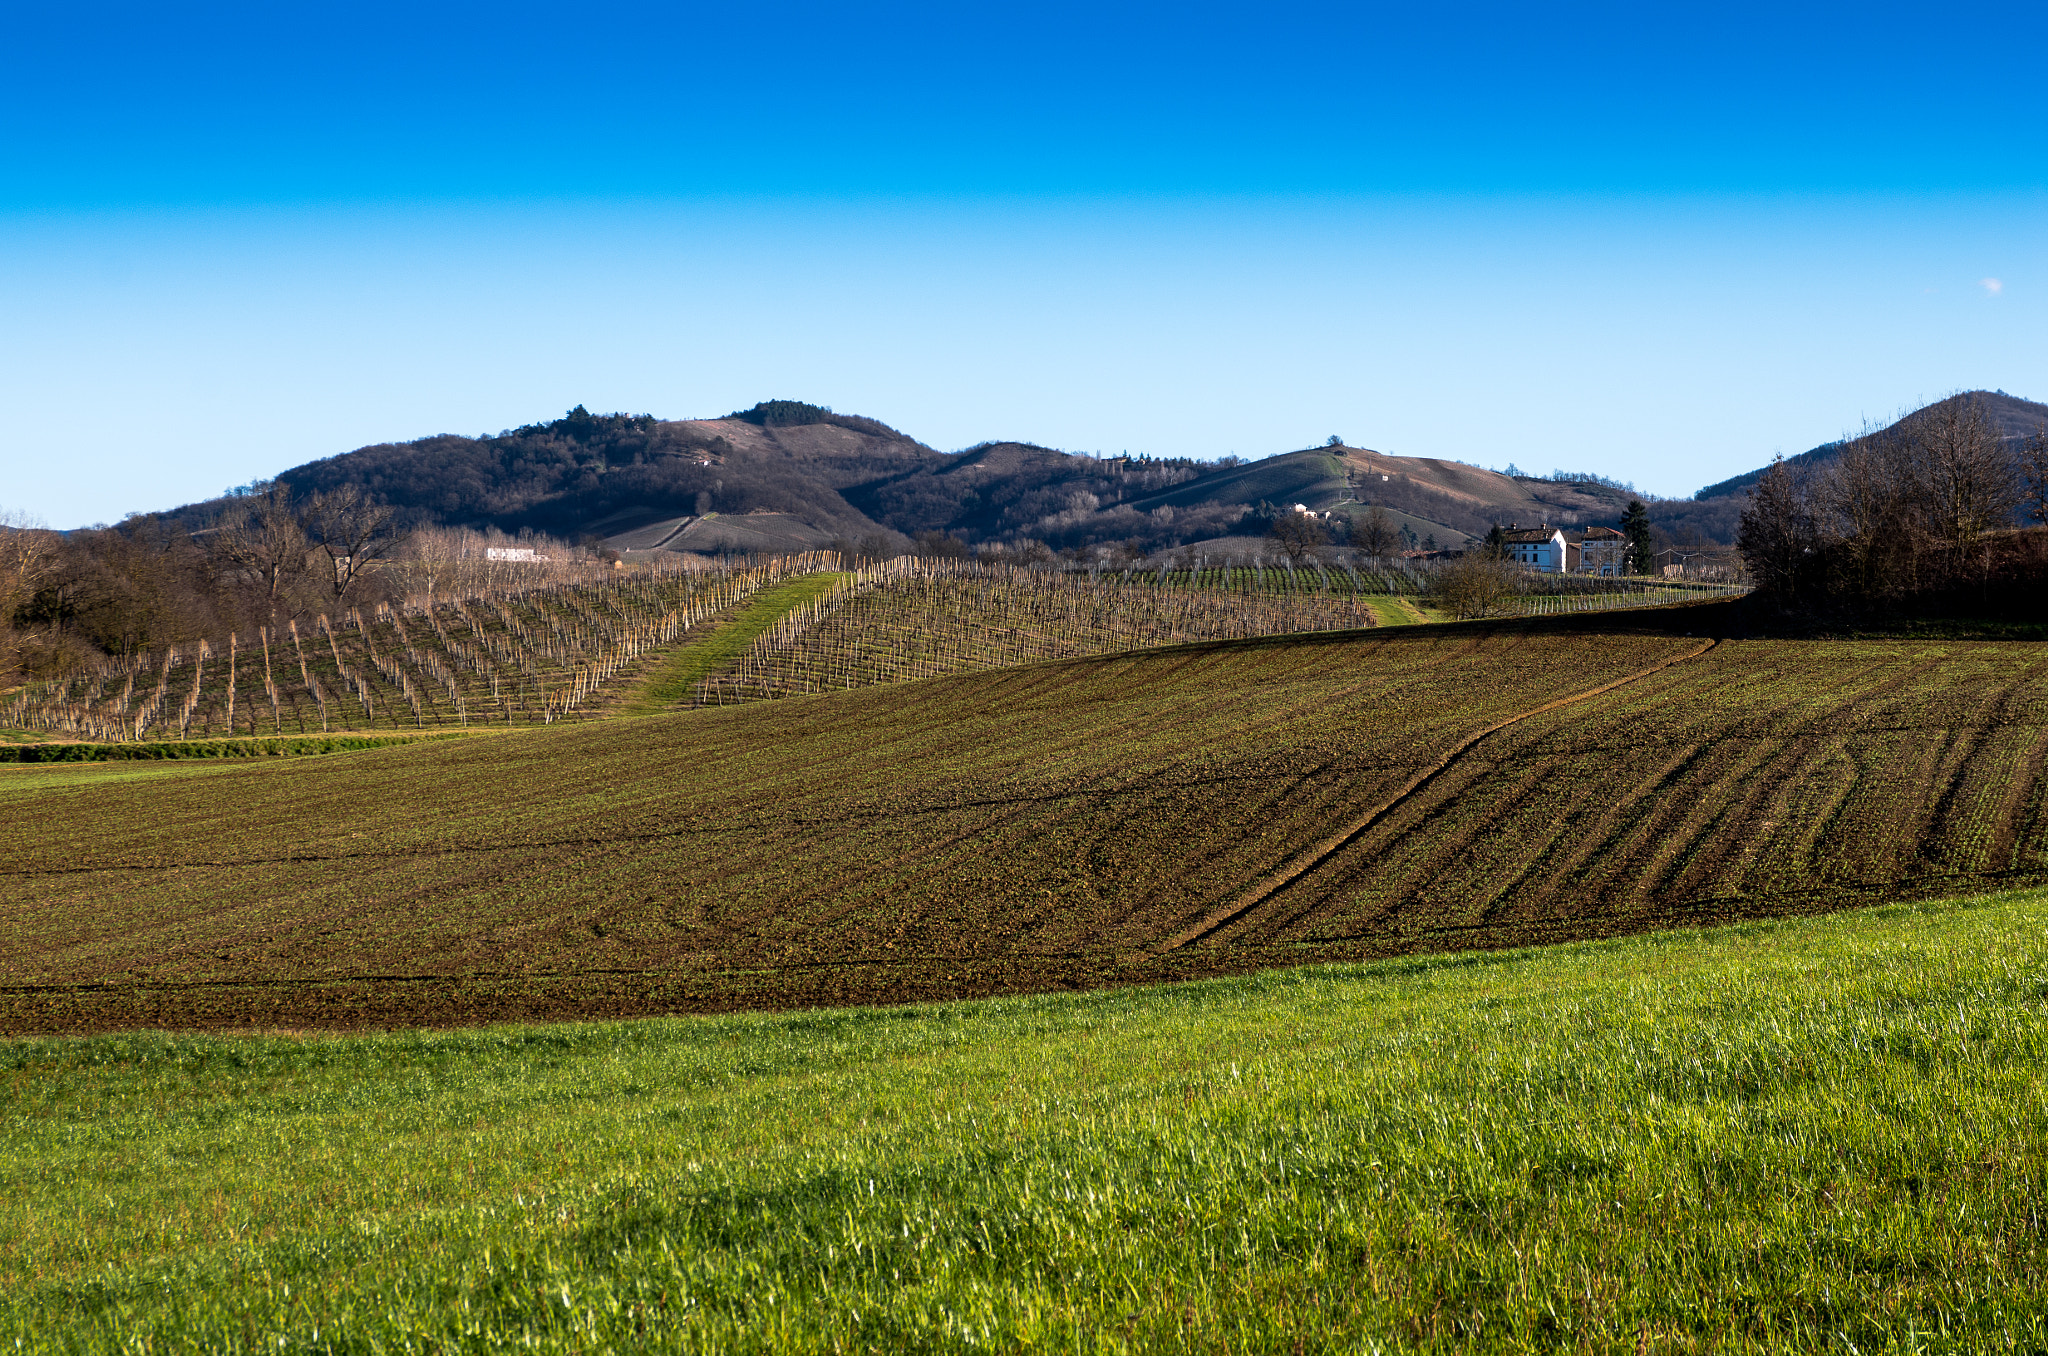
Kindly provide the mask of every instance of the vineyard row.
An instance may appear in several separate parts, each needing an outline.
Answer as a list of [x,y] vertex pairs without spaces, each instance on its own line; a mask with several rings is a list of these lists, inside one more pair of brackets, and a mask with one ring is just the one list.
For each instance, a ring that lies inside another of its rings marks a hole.
[[473,597],[319,617],[216,642],[206,640],[115,660],[60,681],[32,686],[0,709],[0,724],[103,742],[480,724],[548,724],[586,712],[608,683],[642,657],[771,583],[828,567],[823,553],[805,553],[745,568],[658,565],[587,583],[553,583]]
[[[737,567],[671,561],[585,577],[445,590],[436,598],[343,613],[112,660],[55,682],[33,685],[0,706],[0,724],[99,742],[490,724],[545,724],[588,713],[635,662],[775,581],[839,567],[837,554],[814,551]],[[1373,597],[1414,596],[1426,589],[1428,571],[1400,564],[1377,569],[1263,563],[1186,569],[1054,571],[907,557],[860,568],[840,587],[778,620],[730,668],[699,683],[698,704],[723,704],[872,685],[971,670],[1201,641],[1374,626]],[[1517,600],[1532,615],[1640,605],[1698,596],[1702,590],[1619,580],[1545,580],[1560,591]]]
[[961,561],[903,558],[863,569],[836,590],[790,613],[756,639],[734,669],[699,682],[698,702],[718,705],[851,688],[1045,660],[1098,655],[1187,642],[1358,628],[1376,624],[1358,576],[1334,579],[1326,572],[1245,569],[1197,571],[1062,573]]

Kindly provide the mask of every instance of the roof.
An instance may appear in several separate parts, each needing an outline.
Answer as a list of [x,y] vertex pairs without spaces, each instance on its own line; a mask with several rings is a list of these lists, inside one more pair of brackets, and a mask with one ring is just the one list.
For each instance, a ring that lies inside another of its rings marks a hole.
[[1537,529],[1504,530],[1502,540],[1508,544],[1538,544],[1552,542],[1560,530],[1552,528],[1541,528]]
[[1584,541],[1617,541],[1626,540],[1624,534],[1612,528],[1604,527],[1592,527],[1587,529],[1584,535]]

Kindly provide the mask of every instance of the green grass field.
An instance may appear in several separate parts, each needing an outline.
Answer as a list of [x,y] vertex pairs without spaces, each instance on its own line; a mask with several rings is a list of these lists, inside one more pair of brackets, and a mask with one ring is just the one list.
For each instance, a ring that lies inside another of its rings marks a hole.
[[227,770],[230,763],[192,760],[160,761],[150,760],[127,760],[111,762],[0,764],[0,803],[26,799],[44,792],[74,791],[133,781],[157,781],[189,777]]
[[1404,626],[1428,624],[1445,620],[1441,613],[1425,606],[1418,598],[1390,594],[1372,597],[1370,604],[1377,624],[1383,626]]
[[341,1037],[120,1035],[0,1044],[6,1111],[0,1160],[0,1337],[34,1350],[1361,1351],[1990,1352],[2048,1349],[2048,896],[2031,893],[1535,950],[1308,968],[1163,988],[918,1007]]
[[[473,732],[441,731],[408,735],[342,734],[300,736],[139,741],[99,743],[89,741],[0,743],[0,765],[124,761],[241,760],[255,758],[298,757],[407,745],[430,739],[461,738]],[[495,733],[492,727],[483,726],[476,733]]]

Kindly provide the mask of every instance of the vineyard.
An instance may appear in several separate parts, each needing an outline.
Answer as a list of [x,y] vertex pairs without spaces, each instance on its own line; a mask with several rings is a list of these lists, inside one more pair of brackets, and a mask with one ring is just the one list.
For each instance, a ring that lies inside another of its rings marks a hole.
[[[522,586],[511,566],[443,573],[436,590],[402,607],[383,605],[135,655],[25,690],[0,706],[0,726],[66,739],[108,742],[236,738],[443,727],[545,725],[613,710],[624,681],[640,676],[643,662],[773,583],[837,568],[832,553],[808,553],[735,568],[658,561],[629,570],[551,568],[543,582]],[[693,704],[718,705],[1190,642],[1349,629],[1415,619],[1409,600],[1428,590],[1428,571],[1407,565],[1368,570],[1282,563],[1153,570],[1049,571],[906,557],[860,569],[842,585],[780,618],[724,668],[697,681]],[[1530,616],[1682,602],[1719,592],[1633,581],[1562,578],[1541,581],[1550,592],[1517,600]]]
[[1188,642],[1357,628],[1375,625],[1360,577],[1307,571],[1252,569],[1174,572],[1068,573],[906,557],[863,570],[838,590],[790,614],[757,640],[732,671],[701,683],[699,704],[716,704],[834,690],[1047,660],[1107,654]]
[[[2028,644],[1712,639],[1715,607],[1669,611],[1214,641],[678,714],[264,764],[127,766],[118,782],[89,767],[39,769],[0,831],[0,1028],[17,1031],[134,1025],[356,1025],[811,1005],[1096,986],[1425,951],[1516,946],[2048,882],[2048,660]],[[941,598],[969,579],[919,582]]]
[[[1352,629],[1421,619],[1413,604],[1431,591],[1429,569],[1388,564],[1372,569],[1283,563],[1149,570],[1044,571],[957,561],[904,558],[862,570],[834,592],[790,613],[757,639],[736,665],[699,683],[698,705],[724,705],[1060,659],[1112,654],[1176,644]],[[1520,615],[1553,617],[1727,597],[1731,588],[1594,577],[1534,577],[1515,605]]]
[[735,569],[661,563],[628,572],[588,570],[585,577],[469,589],[400,609],[385,605],[244,636],[141,654],[25,691],[0,708],[0,724],[78,740],[127,741],[418,729],[441,726],[548,724],[601,709],[608,687],[645,657],[775,581],[825,568],[827,557],[813,553]]

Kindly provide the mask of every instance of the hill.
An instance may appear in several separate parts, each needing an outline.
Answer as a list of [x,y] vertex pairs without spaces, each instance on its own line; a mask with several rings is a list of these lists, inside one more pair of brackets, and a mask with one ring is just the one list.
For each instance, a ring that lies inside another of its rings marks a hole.
[[[930,532],[974,542],[1026,538],[1065,548],[1139,536],[1149,545],[1168,544],[1167,516],[1129,512],[1126,501],[1198,475],[1204,465],[1193,461],[1087,457],[1022,443],[987,443],[957,454],[942,454],[884,424],[795,401],[770,401],[722,419],[659,420],[647,415],[592,415],[578,407],[562,419],[476,439],[452,435],[369,447],[286,470],[277,477],[302,494],[356,484],[400,509],[407,522],[537,530],[574,539],[600,539],[621,550],[785,551],[866,540],[877,554],[904,549],[911,534]],[[1233,501],[1183,520],[1182,530],[1228,530],[1250,505]],[[181,509],[179,516],[201,526],[219,506],[213,501]]]
[[1397,629],[1192,645],[765,703],[247,766],[205,768],[29,769],[1,774],[0,1025],[12,1032],[145,1025],[361,1025],[817,1005],[1097,986],[1416,952],[1576,939],[2048,881],[2041,750],[2048,742],[2048,672],[2033,645],[1712,638],[1738,614],[1706,606],[1604,617]]
[[[1344,510],[1354,518],[1376,504],[1439,530],[1439,540],[1447,547],[1484,536],[1495,523],[1531,526],[1543,523],[1571,528],[1617,523],[1634,491],[1586,477],[1540,477],[1499,472],[1446,459],[1396,457],[1368,449],[1333,447],[1257,463],[1256,467],[1315,458],[1330,459],[1331,473],[1343,490]],[[1326,500],[1331,482],[1315,487],[1325,502],[1310,503],[1311,507],[1334,507]]]
[[[1978,391],[1957,394],[1909,413],[1877,432],[1909,430],[1933,411],[1954,401],[1973,400],[1983,403],[2001,435],[2008,440],[2021,439],[2048,425],[2048,405],[2008,395],[2003,391]],[[1762,467],[1702,488],[1693,497],[1697,501],[1742,499],[1769,467]],[[1786,459],[1794,467],[1817,470],[1834,462],[1845,448],[1861,442],[1868,434],[1829,442]]]
[[844,500],[841,489],[903,473],[940,455],[882,424],[791,402],[770,402],[726,419],[666,421],[643,415],[592,415],[578,407],[562,419],[480,439],[447,435],[406,443],[374,446],[286,470],[277,477],[303,494],[357,483],[413,520],[515,531],[524,527],[573,538],[629,536],[668,521],[671,535],[697,517],[774,515],[778,522],[698,534],[708,548],[801,550],[883,529]]
[[[1548,478],[1503,474],[1449,460],[1399,457],[1342,445],[1302,449],[1254,461],[1079,455],[1022,442],[995,441],[944,454],[878,421],[793,401],[771,401],[720,419],[660,420],[648,415],[593,415],[579,407],[561,419],[476,438],[448,435],[368,447],[285,470],[277,477],[301,495],[355,484],[398,509],[404,522],[546,532],[573,540],[599,540],[618,550],[793,551],[866,541],[875,554],[902,549],[925,533],[970,545],[1037,542],[1056,550],[1119,543],[1151,552],[1265,532],[1265,514],[1298,503],[1352,517],[1377,504],[1393,513],[1411,544],[1456,545],[1485,534],[1495,522],[1613,525],[1632,492],[1584,477]],[[171,515],[194,528],[214,522],[225,501],[206,501]]]
[[[1394,515],[1405,545],[1460,545],[1485,534],[1495,523],[1614,526],[1636,491],[1590,475],[1502,473],[1447,459],[1398,457],[1342,444],[1295,450],[1252,461],[1079,455],[1022,442],[995,441],[943,454],[880,421],[779,399],[718,419],[659,420],[649,415],[593,415],[579,407],[562,419],[477,438],[446,435],[370,447],[285,470],[278,478],[302,494],[354,484],[398,508],[405,522],[538,531],[626,550],[795,551],[866,542],[867,554],[894,554],[922,534],[968,546],[1041,544],[1057,551],[1118,544],[1148,555],[1181,546],[1229,551],[1264,533],[1269,514],[1297,503],[1338,514],[1338,528],[1377,505]],[[1733,544],[1745,498],[1760,469],[1707,487],[1689,500],[1647,500],[1653,525],[1672,544],[1694,548]],[[2007,435],[2022,435],[2048,420],[2048,406],[1979,391]],[[224,501],[207,501],[171,515],[195,528],[214,522]],[[1793,459],[1823,466],[1842,446],[1832,442]]]

